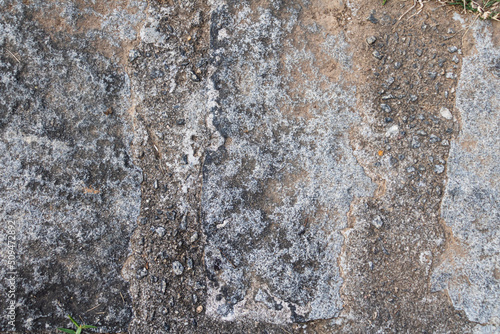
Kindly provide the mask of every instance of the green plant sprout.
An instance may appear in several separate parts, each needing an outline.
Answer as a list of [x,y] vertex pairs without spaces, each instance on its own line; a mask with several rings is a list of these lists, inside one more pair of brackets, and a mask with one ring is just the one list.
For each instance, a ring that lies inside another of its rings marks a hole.
[[79,325],[69,314],[68,316],[69,318],[77,328],[77,330],[75,331],[70,329],[62,328],[58,328],[60,331],[71,334],[81,334],[83,330],[83,329],[96,328],[97,328],[96,326],[86,325]]

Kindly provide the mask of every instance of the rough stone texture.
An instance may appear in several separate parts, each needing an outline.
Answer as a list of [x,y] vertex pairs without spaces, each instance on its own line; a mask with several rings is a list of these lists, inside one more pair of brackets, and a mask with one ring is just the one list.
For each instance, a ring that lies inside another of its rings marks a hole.
[[449,245],[440,263],[433,272],[432,281],[433,290],[446,290],[456,309],[464,310],[470,320],[484,325],[489,324],[497,326],[495,331],[500,328],[500,238],[498,226],[500,219],[500,149],[498,143],[500,136],[500,96],[498,90],[500,86],[500,46],[493,44],[490,27],[486,24],[476,25],[473,31],[476,42],[476,52],[463,58],[462,72],[458,85],[456,107],[462,128],[457,139],[451,143],[447,174],[448,180],[441,208],[442,217],[449,228]]
[[[95,30],[86,28],[80,33],[80,16],[90,11],[90,7],[62,6],[60,14],[52,19],[65,21],[66,31],[43,25],[38,20],[39,13],[59,12],[57,4],[42,3],[26,6],[20,1],[2,1],[0,17],[1,44],[0,69],[0,167],[2,174],[0,181],[1,259],[7,261],[6,222],[13,222],[17,240],[16,293],[18,329],[37,331],[68,323],[67,313],[84,315],[85,311],[97,306],[92,321],[112,331],[125,330],[132,314],[130,304],[124,302],[120,294],[127,296],[127,284],[120,276],[122,264],[128,252],[129,240],[139,214],[141,171],[132,164],[129,151],[132,134],[126,113],[130,103],[130,85],[126,75],[116,62],[95,51],[93,33],[110,39],[112,43],[119,43],[122,37],[107,32],[106,25],[117,21],[124,25],[115,28],[126,33],[135,17],[127,11],[116,13]],[[4,261],[0,268],[1,282],[0,309],[7,309],[6,290],[7,265]],[[1,316],[0,329],[10,329],[6,317]],[[135,36],[122,36],[125,41]]]
[[[7,309],[8,231],[16,230],[18,260],[16,329],[21,333],[53,333],[56,327],[70,326],[66,313],[100,327],[99,332],[160,333],[376,333],[384,332],[479,333],[498,332],[498,153],[499,25],[477,22],[471,17],[450,14],[449,9],[427,1],[421,12],[409,2],[388,1],[384,7],[377,1],[272,0],[0,1],[0,80],[1,253],[0,309]],[[474,23],[466,38],[454,32]],[[0,331],[11,330],[5,318],[1,318]]]
[[[313,24],[297,24],[298,4],[291,6],[275,2],[252,11],[249,4],[243,3],[220,6],[212,13],[211,42],[214,57],[220,58],[219,70],[211,77],[215,91],[214,124],[224,140],[224,145],[206,155],[203,173],[202,215],[207,241],[205,260],[209,276],[214,283],[209,285],[207,311],[214,317],[226,319],[248,318],[277,323],[327,319],[337,316],[342,308],[339,291],[342,283],[337,261],[343,241],[340,231],[347,226],[347,213],[353,198],[370,195],[375,188],[354,158],[349,142],[349,128],[360,119],[353,111],[356,102],[355,87],[342,84],[343,72],[351,70],[351,57],[343,34],[333,35]],[[307,43],[303,40],[293,41],[290,33],[294,30],[293,38],[305,31],[317,41]],[[339,67],[336,81],[322,67],[327,64]]]
[[[397,20],[402,14],[387,7],[379,11],[367,6],[360,8],[357,15],[374,19],[359,29],[352,43],[364,47],[355,60],[360,68],[359,75],[366,79],[360,87],[360,110],[363,120],[356,128],[352,141],[357,159],[379,187],[372,198],[355,202],[351,209],[349,228],[345,230],[346,240],[342,254],[344,317],[336,319],[333,331],[348,332],[469,332],[470,325],[463,314],[455,310],[445,293],[433,293],[429,288],[429,281],[434,263],[446,246],[446,238],[440,218],[439,206],[446,180],[445,173],[435,173],[435,164],[446,164],[449,146],[441,144],[446,140],[451,141],[460,124],[439,116],[441,108],[453,109],[456,80],[447,79],[445,73],[452,71],[458,74],[459,68],[450,61],[448,47],[456,45],[458,41],[445,32],[453,22],[446,25],[436,24],[436,17],[447,16],[438,9],[429,10],[432,15],[417,15],[409,19]],[[368,46],[361,38],[375,35],[378,42]],[[384,57],[380,60],[370,56],[374,49]],[[380,218],[384,224],[378,229],[373,222]],[[382,103],[391,107],[381,109]]]

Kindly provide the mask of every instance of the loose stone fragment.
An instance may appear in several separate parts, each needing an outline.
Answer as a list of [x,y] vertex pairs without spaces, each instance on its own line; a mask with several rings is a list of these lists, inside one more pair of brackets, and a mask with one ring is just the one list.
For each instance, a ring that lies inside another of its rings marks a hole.
[[417,148],[420,148],[421,144],[417,137],[414,137],[412,138],[411,147],[415,149]]
[[379,60],[380,60],[384,57],[383,56],[379,51],[376,50],[372,52],[372,55]]
[[161,286],[160,291],[164,294],[165,294],[167,286],[167,282],[164,278],[161,282]]
[[387,104],[381,104],[380,107],[384,113],[385,112],[388,113],[392,111],[392,108]]
[[440,115],[444,118],[450,120],[452,119],[452,115],[449,109],[445,107],[442,107],[440,110]]
[[371,45],[371,44],[376,43],[374,42],[378,39],[375,36],[371,36],[367,38],[366,41],[367,43]]
[[443,173],[445,168],[443,165],[435,165],[434,167],[434,171],[439,174]]
[[377,215],[372,221],[372,224],[378,229],[380,229],[383,225],[384,223],[380,216]]
[[457,75],[453,72],[449,71],[448,73],[447,71],[445,77],[448,79],[456,79],[457,77]]
[[194,243],[198,238],[198,233],[196,232],[194,232],[191,237],[190,240],[191,243]]
[[377,24],[378,22],[378,18],[377,20],[373,14],[372,12],[366,19],[366,20],[372,22],[370,23]]
[[163,237],[165,235],[166,231],[164,227],[157,227],[155,230],[156,233],[161,237]]
[[137,278],[140,279],[141,279],[147,276],[148,274],[148,270],[145,268],[143,268],[137,271]]
[[175,275],[179,276],[183,274],[184,268],[182,264],[178,261],[174,261],[172,265],[172,268]]
[[435,143],[441,141],[441,139],[437,136],[433,134],[430,135],[430,140],[428,140],[432,143]]

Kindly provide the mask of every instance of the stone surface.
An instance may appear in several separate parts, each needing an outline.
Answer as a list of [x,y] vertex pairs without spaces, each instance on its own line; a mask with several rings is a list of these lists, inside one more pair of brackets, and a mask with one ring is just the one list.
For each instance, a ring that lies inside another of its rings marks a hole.
[[482,324],[492,324],[496,326],[495,331],[500,329],[500,256],[500,236],[498,226],[500,219],[500,150],[498,143],[500,136],[500,97],[498,93],[500,78],[497,68],[500,63],[500,47],[493,45],[491,33],[486,23],[474,27],[474,37],[477,41],[475,53],[463,58],[462,72],[457,89],[456,109],[460,112],[461,130],[457,139],[451,143],[447,172],[448,181],[441,207],[441,215],[449,231],[450,245],[432,275],[432,289],[437,290],[446,289],[456,309],[464,310],[470,320]]
[[[212,22],[211,34],[214,56],[221,58],[219,68],[211,78],[214,89],[214,123],[225,144],[207,153],[203,169],[202,215],[207,241],[205,261],[209,274],[217,284],[208,291],[207,313],[217,318],[230,319],[246,318],[277,323],[331,318],[338,315],[342,307],[339,291],[342,283],[337,262],[343,241],[340,231],[347,226],[347,213],[354,197],[370,196],[375,188],[354,158],[349,142],[349,128],[360,119],[353,112],[356,102],[355,87],[342,84],[343,72],[352,70],[351,57],[343,34],[330,34],[325,31],[308,32],[322,42],[294,45],[291,39],[310,27],[297,26],[298,11],[295,7],[277,3],[253,13],[251,7],[244,5],[222,7],[212,13],[214,17],[238,17],[236,22],[222,20]],[[337,80],[332,80],[321,66],[328,63],[337,65],[339,72]],[[261,303],[255,296],[260,293],[266,295],[265,300],[272,300],[271,304]],[[286,14],[280,19],[275,15],[278,11]],[[294,35],[289,34],[294,29],[298,29]]]
[[[0,333],[16,328],[19,333],[53,333],[57,327],[71,327],[67,313],[86,323],[99,326],[99,332],[158,333],[377,333],[385,332],[488,333],[499,332],[498,195],[499,26],[455,13],[435,2],[425,2],[422,10],[403,2],[296,0],[233,1],[229,0],[52,1],[0,0],[0,169],[0,310]],[[7,318],[12,299],[17,318],[13,328]],[[18,258],[12,268],[12,253]]]
[[[66,314],[83,314],[87,310],[97,306],[92,322],[112,331],[124,330],[132,315],[131,306],[120,297],[128,294],[127,284],[119,275],[128,252],[129,240],[139,214],[141,171],[131,162],[130,149],[132,131],[127,112],[130,105],[130,82],[117,62],[96,51],[95,43],[126,43],[135,38],[132,28],[141,19],[130,12],[144,10],[134,5],[119,7],[105,20],[100,21],[100,13],[87,6],[57,6],[56,2],[27,5],[20,1],[1,1],[1,21],[0,96],[0,186],[1,256],[0,309],[5,310],[7,304],[5,279],[10,268],[6,264],[7,241],[5,226],[12,221],[16,236],[15,299],[17,305],[16,328],[36,332],[68,323]],[[81,16],[97,19],[98,27],[84,26]],[[12,329],[2,314],[0,325],[1,330]],[[63,22],[58,26],[50,26],[51,18]]]

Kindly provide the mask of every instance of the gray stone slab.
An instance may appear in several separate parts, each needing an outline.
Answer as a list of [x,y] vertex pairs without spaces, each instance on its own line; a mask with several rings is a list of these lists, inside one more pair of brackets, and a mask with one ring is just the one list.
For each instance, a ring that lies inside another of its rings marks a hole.
[[[127,113],[130,103],[130,89],[127,76],[115,61],[104,56],[95,47],[92,32],[119,44],[121,37],[110,34],[106,27],[99,26],[97,31],[90,29],[79,35],[77,19],[90,11],[89,7],[79,8],[71,1],[51,8],[49,3],[35,3],[27,7],[20,1],[2,1],[0,17],[0,92],[0,259],[0,309],[5,311],[12,300],[16,307],[16,326],[18,330],[37,332],[69,323],[66,314],[87,317],[86,311],[93,308],[93,321],[114,332],[125,330],[132,314],[130,305],[124,303],[127,293],[127,285],[120,275],[122,264],[128,252],[128,241],[139,213],[141,172],[131,161],[129,154],[132,135]],[[59,19],[67,23],[68,31],[57,31],[50,26],[50,10],[61,11]],[[130,26],[132,17],[119,19],[123,13],[115,12],[105,23],[120,21]],[[0,330],[14,329],[1,311]],[[15,281],[15,290],[12,294],[7,277]],[[16,257],[13,263],[8,262],[11,249]],[[123,42],[130,38],[125,28]],[[39,13],[48,15],[40,20]]]
[[287,33],[295,28],[298,12],[291,6],[284,5],[276,9],[287,17],[278,19],[271,8],[261,8],[258,16],[253,15],[249,7],[243,5],[237,10],[231,7],[220,7],[212,13],[211,43],[214,56],[220,58],[219,70],[212,76],[213,90],[213,123],[226,143],[214,151],[209,151],[205,159],[202,204],[203,223],[207,237],[205,260],[209,275],[207,313],[215,318],[228,320],[245,318],[276,323],[301,322],[338,316],[342,306],[339,290],[343,283],[337,261],[343,244],[342,230],[347,226],[347,213],[354,197],[371,195],[375,187],[357,163],[349,143],[349,129],[359,118],[352,110],[356,104],[355,87],[327,77],[317,64],[318,59],[335,64],[344,71],[351,70],[350,55],[343,35],[330,35],[313,25],[306,27],[306,31],[320,40],[313,47],[304,45],[293,46]]
[[446,225],[451,229],[450,244],[440,264],[435,270],[432,277],[432,287],[434,291],[446,289],[456,309],[463,310],[471,321],[498,326],[500,319],[500,256],[500,231],[497,226],[500,221],[500,148],[498,144],[500,138],[500,49],[492,43],[492,31],[489,23],[477,23],[473,30],[477,52],[463,58],[463,65],[457,91],[456,108],[461,125],[460,134],[451,144],[447,170],[448,180],[441,208],[441,213]]

